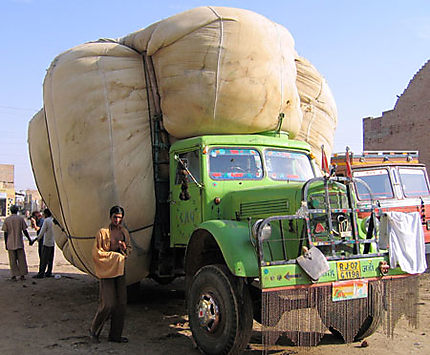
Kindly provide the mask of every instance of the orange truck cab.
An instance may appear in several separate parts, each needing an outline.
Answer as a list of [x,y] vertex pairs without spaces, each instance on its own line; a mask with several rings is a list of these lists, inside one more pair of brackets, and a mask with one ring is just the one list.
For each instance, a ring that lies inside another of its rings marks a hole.
[[[430,194],[429,181],[425,165],[419,163],[418,151],[365,151],[357,156],[349,151],[349,159],[353,177],[361,179],[368,184],[372,192],[372,197],[363,185],[355,184],[354,188],[359,205],[364,206],[370,202],[371,198],[381,207],[382,211],[420,212],[426,245],[426,256],[428,265],[430,258]],[[346,153],[335,153],[331,159],[331,165],[336,165],[336,176],[346,176],[347,172]],[[366,217],[364,214],[361,218]]]

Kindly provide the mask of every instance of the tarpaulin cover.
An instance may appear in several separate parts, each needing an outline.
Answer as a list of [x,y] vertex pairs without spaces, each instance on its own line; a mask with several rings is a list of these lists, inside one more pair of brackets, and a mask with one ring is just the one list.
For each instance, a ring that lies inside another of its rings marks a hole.
[[247,10],[215,7],[200,7],[174,16],[122,38],[120,42],[142,53],[146,52],[153,60],[161,98],[164,125],[171,135],[181,138],[205,134],[221,133],[252,133],[270,130],[276,128],[280,111],[286,114],[283,125],[283,130],[290,132],[292,138],[300,129],[302,114],[300,108],[300,102],[295,82],[296,77],[294,41],[288,30],[260,15]]
[[327,156],[330,157],[333,147],[335,130],[337,125],[337,110],[334,98],[330,89],[326,81],[318,71],[307,59],[298,56],[296,59],[297,75],[296,83],[300,97],[301,107],[303,114],[303,120],[300,131],[295,139],[306,141],[311,145],[312,153],[315,155],[317,164],[321,165],[321,145],[323,145]]
[[129,280],[139,280],[148,273],[149,261],[148,253],[154,216],[154,196],[151,147],[145,85],[141,56],[131,49],[116,43],[102,42],[84,44],[64,53],[55,59],[48,71],[44,84],[44,100],[46,116],[39,112],[29,124],[29,144],[33,167],[39,191],[68,236],[68,241],[62,245],[64,254],[71,263],[88,272],[92,270],[91,247],[94,241],[93,237],[99,228],[109,224],[109,208],[116,204],[123,206],[126,212],[124,221],[132,234],[133,253],[127,263]]
[[[44,109],[34,116],[29,125],[29,146],[36,183],[43,198],[64,230],[57,240],[67,259],[84,271],[92,272],[91,249],[96,231],[109,223],[108,210],[117,203],[126,209],[125,222],[131,233],[133,252],[128,263],[127,282],[137,281],[148,274],[150,244],[155,205],[147,87],[143,62],[143,55],[150,56],[153,62],[163,116],[163,124],[173,139],[209,134],[230,134],[253,133],[276,129],[280,112],[285,114],[282,130],[309,142],[316,154],[321,141],[331,149],[336,117],[334,101],[325,81],[312,65],[298,56],[294,49],[294,41],[288,30],[262,16],[247,10],[215,7],[204,7],[186,11],[116,40],[101,40],[80,45],[56,56],[47,72],[43,87]],[[305,118],[302,124],[303,110]]]

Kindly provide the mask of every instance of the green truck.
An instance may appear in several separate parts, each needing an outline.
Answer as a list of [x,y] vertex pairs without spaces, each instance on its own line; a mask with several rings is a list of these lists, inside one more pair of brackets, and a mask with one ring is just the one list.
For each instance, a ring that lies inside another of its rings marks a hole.
[[[180,140],[171,145],[167,155],[168,146],[162,139],[153,141],[154,172],[157,207],[153,238],[152,277],[163,283],[185,274],[187,308],[190,327],[197,346],[206,354],[240,353],[248,344],[255,320],[261,324],[265,349],[284,334],[298,345],[317,345],[327,329],[347,342],[357,341],[373,333],[387,313],[388,333],[403,313],[414,320],[417,279],[397,268],[388,268],[388,252],[378,249],[378,236],[371,222],[367,231],[358,228],[356,200],[348,178],[322,176],[315,164],[308,143],[289,139],[287,133],[269,132],[264,134],[242,135],[209,135]],[[379,210],[372,205],[368,210],[375,219]]]

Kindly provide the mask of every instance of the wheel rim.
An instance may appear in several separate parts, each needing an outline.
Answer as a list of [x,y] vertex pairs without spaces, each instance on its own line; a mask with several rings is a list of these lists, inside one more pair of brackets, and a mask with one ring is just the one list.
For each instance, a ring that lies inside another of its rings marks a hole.
[[210,294],[203,294],[200,298],[197,307],[197,313],[200,325],[203,328],[210,333],[212,333],[216,331],[218,327],[220,318],[219,309],[215,300]]

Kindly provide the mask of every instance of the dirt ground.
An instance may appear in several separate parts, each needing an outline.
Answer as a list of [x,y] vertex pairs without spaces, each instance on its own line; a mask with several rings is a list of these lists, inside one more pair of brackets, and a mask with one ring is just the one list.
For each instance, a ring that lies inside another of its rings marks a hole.
[[[54,271],[56,278],[42,279],[33,279],[38,267],[37,244],[31,247],[26,244],[27,259],[30,273],[25,281],[10,281],[7,253],[4,249],[3,240],[0,240],[0,354],[52,354],[56,355],[79,354],[200,354],[193,344],[185,313],[183,281],[179,279],[167,286],[160,286],[150,280],[142,280],[139,300],[128,305],[124,334],[131,341],[126,344],[107,343],[107,325],[101,334],[101,344],[91,344],[86,333],[97,306],[98,285],[96,280],[78,271],[64,259],[60,250],[56,249]],[[406,320],[401,319],[395,330],[394,339],[387,338],[382,329],[367,339],[368,347],[361,347],[359,343],[341,344],[330,334],[325,335],[320,346],[307,350],[299,349],[293,346],[276,347],[269,354],[331,354],[338,352],[345,354],[430,354],[430,274],[424,274],[421,278],[419,309],[419,328],[415,329],[409,327]],[[250,345],[244,354],[259,354],[261,334],[255,326]]]

